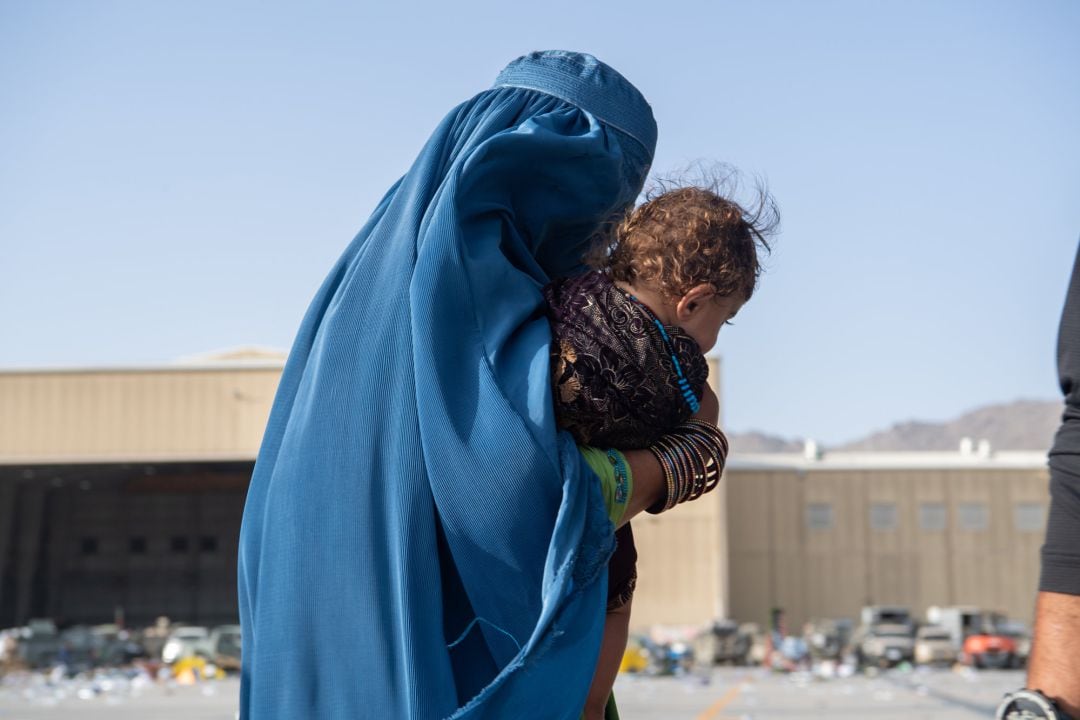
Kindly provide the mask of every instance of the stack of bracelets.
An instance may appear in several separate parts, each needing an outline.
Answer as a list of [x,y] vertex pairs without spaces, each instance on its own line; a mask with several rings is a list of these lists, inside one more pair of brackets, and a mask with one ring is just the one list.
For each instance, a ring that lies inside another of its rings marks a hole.
[[654,514],[668,510],[680,503],[696,499],[715,488],[719,481],[725,464],[729,445],[725,436],[716,425],[699,419],[690,419],[676,428],[673,432],[663,436],[648,448],[660,463],[666,481],[667,497],[647,509]]

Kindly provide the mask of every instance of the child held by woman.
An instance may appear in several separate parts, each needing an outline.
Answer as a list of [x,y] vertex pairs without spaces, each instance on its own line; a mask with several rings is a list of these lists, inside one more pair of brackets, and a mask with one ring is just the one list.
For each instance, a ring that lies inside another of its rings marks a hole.
[[722,327],[730,322],[754,293],[761,270],[759,251],[769,251],[768,238],[778,222],[775,204],[763,190],[752,213],[722,194],[716,182],[710,187],[685,186],[656,192],[624,218],[587,259],[593,271],[555,281],[544,289],[552,331],[552,387],[559,425],[573,434],[587,461],[601,479],[608,511],[616,530],[616,548],[609,562],[607,615],[600,655],[585,709],[585,720],[618,717],[610,694],[627,640],[631,601],[636,582],[636,555],[630,523],[622,517],[634,488],[628,467],[618,450],[650,449],[664,471],[668,496],[647,509],[656,514],[707,492],[717,485],[727,452],[727,440],[715,426],[719,403],[706,381],[708,369],[704,354],[713,348]]

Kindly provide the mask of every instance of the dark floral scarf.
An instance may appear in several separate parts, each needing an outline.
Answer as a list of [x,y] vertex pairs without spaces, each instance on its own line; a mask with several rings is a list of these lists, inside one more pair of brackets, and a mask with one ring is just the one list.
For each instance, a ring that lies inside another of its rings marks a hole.
[[[552,331],[552,382],[556,414],[560,427],[569,430],[579,443],[624,449],[641,449],[653,444],[656,439],[690,417],[691,411],[679,388],[676,371],[668,349],[648,310],[632,299],[601,272],[593,272],[556,281],[544,288]],[[701,395],[709,369],[696,341],[678,327],[665,326],[680,366],[696,397]]]

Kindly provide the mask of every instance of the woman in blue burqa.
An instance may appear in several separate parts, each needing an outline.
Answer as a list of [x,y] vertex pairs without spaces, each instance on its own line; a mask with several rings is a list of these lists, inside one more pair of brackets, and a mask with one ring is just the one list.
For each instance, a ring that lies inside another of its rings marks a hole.
[[[239,593],[243,640],[242,719],[374,718],[578,718],[590,684],[604,626],[606,566],[614,541],[598,483],[568,433],[557,430],[552,408],[549,357],[550,330],[540,289],[553,278],[579,272],[588,241],[600,225],[635,201],[651,162],[657,134],[651,110],[639,92],[615,71],[589,55],[546,51],[517,59],[500,74],[494,86],[450,111],[407,172],[388,192],[320,287],[301,325],[283,373],[248,492],[240,538]],[[636,486],[643,487],[647,469],[638,468]]]

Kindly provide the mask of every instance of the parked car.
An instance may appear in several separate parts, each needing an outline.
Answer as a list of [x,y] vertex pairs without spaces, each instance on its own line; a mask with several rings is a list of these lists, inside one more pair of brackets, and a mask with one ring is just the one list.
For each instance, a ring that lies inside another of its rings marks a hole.
[[695,637],[693,641],[694,660],[697,664],[708,666],[724,664],[743,665],[748,664],[753,637],[735,622],[731,620],[718,620]]
[[929,623],[942,628],[948,633],[955,648],[960,649],[968,636],[981,632],[989,613],[976,606],[930,606],[927,610],[926,616]]
[[948,630],[943,627],[932,625],[927,625],[919,628],[916,635],[914,647],[914,661],[918,664],[937,664],[952,665],[958,660],[958,650]]
[[31,668],[38,668],[48,666],[55,662],[60,648],[59,634],[56,625],[51,619],[43,618],[31,619],[26,627],[20,628],[18,649],[19,659],[27,666]]
[[1022,667],[1026,665],[1030,653],[1031,645],[1031,637],[1027,628],[1022,622],[1014,621],[1005,621],[999,625],[998,629],[1001,634],[1012,639],[1016,645],[1013,667]]
[[861,611],[860,616],[861,627],[866,630],[872,630],[879,626],[904,626],[910,635],[914,635],[915,624],[909,609],[901,606],[882,606],[864,606]]
[[222,625],[214,628],[210,633],[205,645],[205,654],[209,660],[225,671],[239,671],[241,656],[241,629],[239,625]]
[[850,619],[824,619],[812,621],[804,629],[804,636],[812,658],[816,660],[832,659],[837,661],[841,659],[851,640],[852,634],[852,623]]
[[903,624],[879,624],[861,635],[856,648],[856,658],[860,666],[873,665],[881,667],[891,667],[905,661],[912,661],[914,654],[914,640],[910,626]]
[[977,668],[1007,668],[1017,666],[1016,641],[1008,636],[989,630],[987,632],[969,635],[965,640],[963,646],[963,656],[966,662]]
[[207,628],[194,626],[180,626],[171,631],[162,650],[162,661],[166,663],[171,664],[182,658],[194,656],[198,654],[205,654],[205,648],[209,635]]

